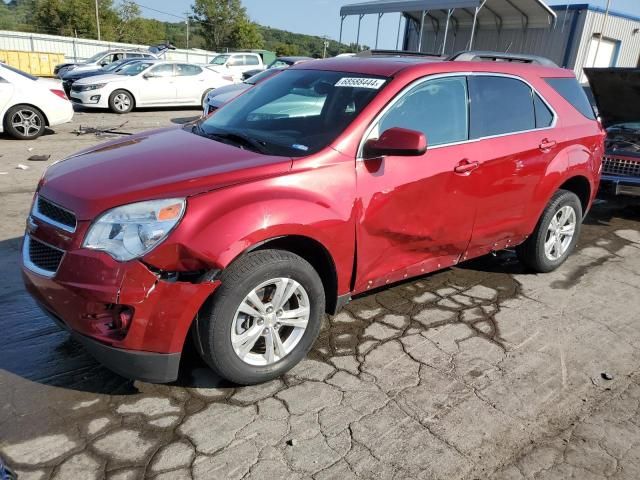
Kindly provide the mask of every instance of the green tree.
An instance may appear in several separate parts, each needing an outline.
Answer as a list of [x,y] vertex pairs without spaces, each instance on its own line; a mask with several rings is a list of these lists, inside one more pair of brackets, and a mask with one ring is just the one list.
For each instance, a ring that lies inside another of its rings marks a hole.
[[297,46],[289,43],[279,42],[272,47],[275,51],[278,56],[295,56],[299,55],[299,50]]
[[[32,22],[37,31],[72,36],[76,35],[91,38],[97,38],[97,30],[95,14],[95,2],[91,0],[36,0],[34,7]],[[113,6],[113,0],[99,0],[100,25],[102,38],[106,40],[116,40],[116,27],[119,22],[119,17]]]
[[193,13],[192,19],[199,24],[200,33],[205,40],[207,49],[219,50],[224,47],[245,48],[261,48],[263,40],[256,25],[249,20],[247,13],[240,0],[196,0],[192,7]]
[[141,9],[133,0],[123,0],[117,10],[119,21],[115,28],[116,40],[122,42],[135,42],[140,38],[143,28],[141,16]]
[[240,20],[235,26],[233,30],[231,31],[227,40],[227,45],[237,49],[261,49],[264,45],[264,40],[256,24],[247,20]]
[[0,0],[0,29],[7,30],[11,30],[15,28],[15,20],[9,7],[4,2]]

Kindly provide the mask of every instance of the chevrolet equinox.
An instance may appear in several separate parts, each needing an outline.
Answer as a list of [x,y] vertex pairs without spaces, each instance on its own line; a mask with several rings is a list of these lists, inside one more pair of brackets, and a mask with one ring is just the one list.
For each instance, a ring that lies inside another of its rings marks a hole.
[[22,253],[25,286],[45,312],[75,336],[100,362],[123,376],[157,382],[175,381],[185,341],[193,341],[203,360],[221,376],[241,385],[262,382],[285,373],[307,354],[318,334],[324,313],[334,314],[354,295],[451,266],[502,249],[513,248],[531,272],[549,272],[563,263],[576,245],[583,219],[598,189],[605,133],[571,71],[544,64],[503,61],[450,61],[395,57],[353,57],[314,61],[295,66],[255,86],[208,117],[189,125],[141,133],[84,150],[51,166],[39,182],[27,224]]

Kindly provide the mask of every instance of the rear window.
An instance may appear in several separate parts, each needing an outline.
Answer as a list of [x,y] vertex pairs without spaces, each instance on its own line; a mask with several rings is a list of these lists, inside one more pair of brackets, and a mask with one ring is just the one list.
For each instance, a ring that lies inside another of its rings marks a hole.
[[545,78],[546,82],[558,93],[586,118],[593,120],[595,120],[595,116],[594,111],[584,91],[575,78]]
[[31,80],[37,80],[37,77],[11,66],[7,64],[2,64],[2,67],[7,69],[15,73]]

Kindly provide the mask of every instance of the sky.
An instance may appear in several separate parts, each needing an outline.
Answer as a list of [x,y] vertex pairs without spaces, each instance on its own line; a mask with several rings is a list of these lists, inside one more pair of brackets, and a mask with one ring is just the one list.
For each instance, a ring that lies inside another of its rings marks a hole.
[[[261,24],[296,32],[325,36],[338,40],[340,23],[339,16],[340,6],[351,3],[357,3],[365,0],[242,0],[251,19]],[[382,17],[378,48],[395,48],[399,14],[387,14]],[[190,10],[191,0],[135,0],[142,6],[150,7],[177,15],[183,15]],[[361,43],[373,46],[375,41],[376,15],[363,17],[361,28]],[[640,0],[611,0],[611,9],[640,17]],[[347,17],[344,24],[343,41],[355,42],[357,30],[357,17]],[[546,0],[549,5],[573,3],[587,3],[604,8],[607,0]],[[142,7],[144,16],[166,20],[175,21],[176,18],[158,13]]]

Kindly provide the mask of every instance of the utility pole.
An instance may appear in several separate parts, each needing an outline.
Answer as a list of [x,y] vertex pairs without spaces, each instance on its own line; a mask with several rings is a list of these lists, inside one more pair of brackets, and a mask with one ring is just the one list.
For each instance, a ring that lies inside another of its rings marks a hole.
[[101,40],[100,24],[99,15],[99,7],[98,0],[95,0],[95,10],[96,18],[97,32],[98,40]]
[[323,38],[323,59],[327,57],[326,56],[327,49],[329,45],[329,41],[328,41],[326,36],[324,37]]
[[189,49],[189,16],[188,12],[185,13],[186,17],[185,23],[186,25],[186,49]]
[[611,0],[607,0],[606,8],[602,26],[601,29],[597,44],[593,62],[592,67],[594,67],[597,60],[601,42],[603,37],[603,33],[606,27],[609,14],[610,4]]

